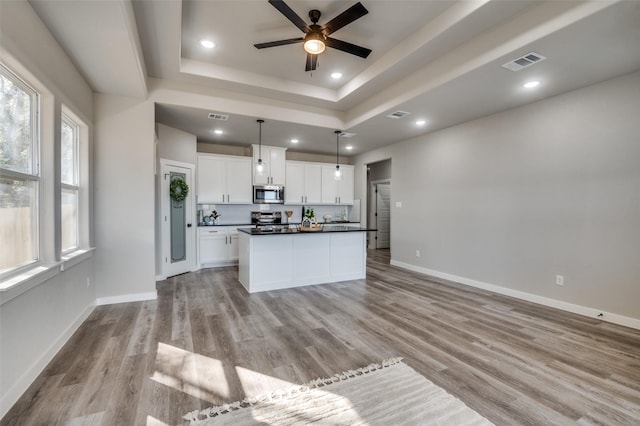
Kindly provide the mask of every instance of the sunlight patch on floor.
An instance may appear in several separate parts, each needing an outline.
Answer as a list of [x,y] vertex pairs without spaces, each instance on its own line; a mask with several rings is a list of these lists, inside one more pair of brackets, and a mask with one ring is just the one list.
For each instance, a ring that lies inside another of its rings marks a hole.
[[169,424],[161,421],[162,420],[157,419],[150,415],[148,415],[146,421],[146,426],[170,426]]
[[213,401],[226,400],[230,395],[229,385],[224,371],[223,364],[220,360],[197,354],[160,342],[158,346],[155,371],[150,378],[156,382],[203,400]]
[[254,396],[297,385],[293,383],[252,370],[237,366],[236,365],[235,369],[243,389],[247,396]]

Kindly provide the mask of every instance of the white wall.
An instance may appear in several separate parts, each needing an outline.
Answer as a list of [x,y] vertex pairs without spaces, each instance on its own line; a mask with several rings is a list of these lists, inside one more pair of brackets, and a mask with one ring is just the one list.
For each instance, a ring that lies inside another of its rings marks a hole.
[[162,124],[157,124],[157,133],[158,137],[157,154],[158,159],[167,159],[196,165],[197,159],[197,136]]
[[[357,158],[356,199],[367,191],[362,179],[365,164],[388,158],[392,158],[392,206],[401,201],[402,208],[392,207],[392,260],[400,265],[473,284],[498,286],[508,293],[554,304],[589,315],[604,311],[604,319],[640,325],[640,263],[637,258],[640,251],[640,144],[637,139],[640,132],[640,73],[634,73],[562,95],[453,127],[364,154]],[[555,285],[555,275],[564,275],[565,286]]]
[[[156,214],[155,245],[155,253],[156,257],[155,266],[156,279],[162,279],[166,278],[162,274],[162,255],[163,251],[162,240],[162,208],[161,184],[162,176],[160,172],[161,168],[160,159],[165,159],[183,163],[187,163],[196,167],[197,161],[197,136],[159,123],[156,126],[157,143],[156,147],[156,170],[158,170],[155,181],[155,210]],[[195,177],[194,174],[190,191],[191,194],[196,194]],[[197,252],[194,247],[193,253]]]
[[[57,267],[50,270],[53,277],[7,301],[0,306],[0,416],[4,415],[81,323],[89,314],[95,305],[94,260],[89,254],[88,259],[61,272]],[[14,2],[1,1],[0,6],[0,57],[3,62],[17,63],[36,79],[48,92],[43,101],[43,108],[47,108],[47,122],[43,124],[43,133],[49,139],[53,139],[52,130],[56,128],[54,115],[60,113],[62,103],[81,118],[91,129],[93,117],[93,93],[88,85],[26,1]],[[56,257],[51,235],[57,214],[48,208],[44,219],[49,245],[44,251],[50,262]],[[55,201],[50,200],[54,191],[49,190],[51,194],[43,201],[48,206],[55,206]],[[42,164],[43,171],[57,168],[51,164]],[[47,149],[53,151],[55,143],[47,140]],[[53,182],[42,182],[47,189],[54,188]]]
[[96,294],[99,304],[155,298],[155,212],[154,208],[155,122],[154,105],[152,101],[115,96],[96,94],[94,98],[96,155],[95,178],[96,283]]

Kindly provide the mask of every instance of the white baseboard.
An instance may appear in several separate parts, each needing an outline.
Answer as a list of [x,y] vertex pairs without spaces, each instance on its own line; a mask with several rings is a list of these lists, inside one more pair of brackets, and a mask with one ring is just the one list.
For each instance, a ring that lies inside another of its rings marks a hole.
[[157,282],[165,280],[168,278],[166,275],[156,275],[155,280]]
[[152,292],[122,295],[109,297],[99,298],[96,299],[96,303],[98,306],[103,305],[132,302],[151,300],[157,299],[157,291]]
[[391,260],[390,265],[439,278],[504,295],[535,303],[546,306],[613,323],[636,329],[640,329],[640,319],[628,317],[596,309],[573,304],[533,294],[511,289],[463,277],[425,268],[394,260]]
[[34,363],[31,367],[27,369],[8,391],[3,394],[0,400],[0,419],[3,417],[42,372],[48,364],[80,326],[89,316],[94,309],[96,305],[91,304],[72,322],[62,334],[55,339],[49,347]]

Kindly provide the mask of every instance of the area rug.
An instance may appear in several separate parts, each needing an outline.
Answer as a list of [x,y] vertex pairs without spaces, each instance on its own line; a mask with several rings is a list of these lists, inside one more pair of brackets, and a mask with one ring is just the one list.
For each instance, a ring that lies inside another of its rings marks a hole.
[[306,425],[314,423],[322,425],[492,425],[489,421],[468,407],[461,401],[425,378],[403,362],[401,358],[395,358],[380,363],[342,373],[326,379],[319,379],[302,386],[295,386],[270,394],[186,414],[183,419],[189,420],[191,426],[212,425]]

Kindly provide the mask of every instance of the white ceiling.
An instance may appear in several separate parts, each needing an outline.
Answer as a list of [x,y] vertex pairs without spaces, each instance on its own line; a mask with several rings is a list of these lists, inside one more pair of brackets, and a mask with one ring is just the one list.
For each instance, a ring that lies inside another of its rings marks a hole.
[[[576,1],[486,0],[470,1],[362,0],[369,13],[331,35],[335,37],[373,50],[367,60],[328,48],[320,57],[317,71],[304,72],[305,54],[300,44],[257,50],[252,44],[302,36],[300,31],[265,0],[223,1],[87,0],[34,0],[30,3],[97,92],[139,97],[150,96],[149,80],[200,87],[203,93],[214,93],[225,101],[214,112],[230,114],[227,122],[212,122],[200,105],[165,102],[156,108],[158,122],[196,134],[199,141],[246,146],[257,141],[257,118],[264,118],[263,143],[306,152],[335,153],[335,128],[357,134],[340,142],[353,145],[355,154],[565,92],[640,69],[640,1]],[[288,0],[287,4],[307,22],[310,8],[322,11],[321,25],[352,5],[356,1]],[[535,50],[548,59],[518,72],[507,71],[499,65]],[[204,50],[197,42],[206,37],[217,43],[213,50]],[[532,78],[542,82],[536,90],[524,90],[521,85]],[[260,115],[242,108],[250,100],[258,100]],[[384,116],[398,109],[412,114],[400,119],[389,119]],[[335,81],[328,76],[340,70],[344,78]],[[305,121],[297,119],[299,110],[309,113]],[[420,128],[414,122],[420,118],[429,122]],[[213,128],[223,129],[223,135],[214,135]],[[295,146],[288,141],[294,137],[301,141]]]

